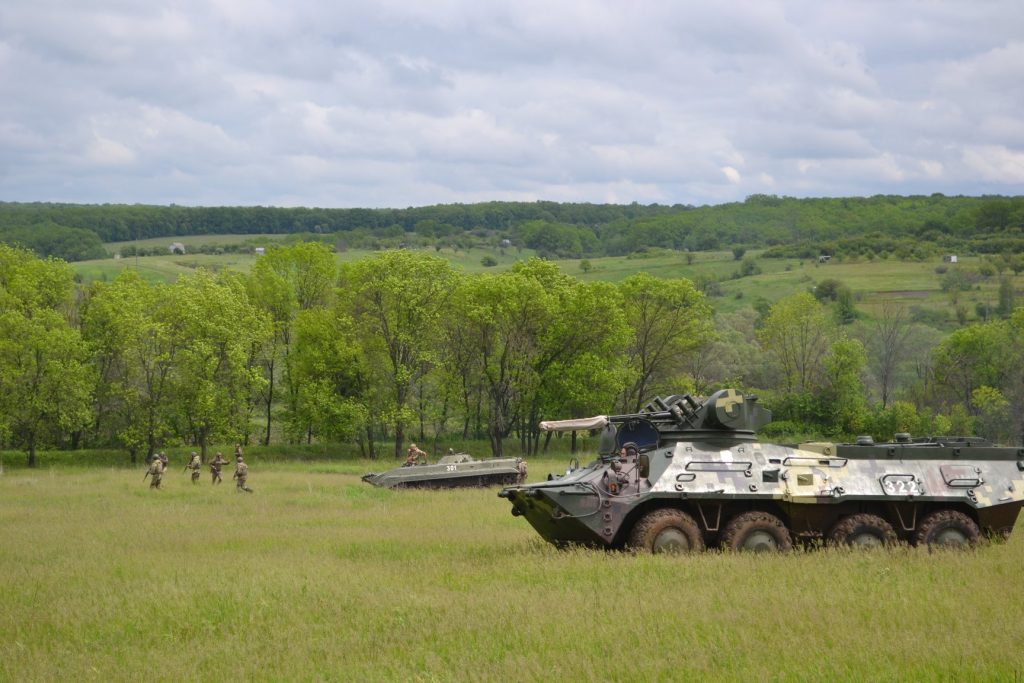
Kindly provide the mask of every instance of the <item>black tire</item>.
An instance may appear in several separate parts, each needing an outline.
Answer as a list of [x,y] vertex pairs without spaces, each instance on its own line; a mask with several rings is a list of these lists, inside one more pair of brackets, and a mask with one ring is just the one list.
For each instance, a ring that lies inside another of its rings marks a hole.
[[864,548],[881,547],[895,545],[898,541],[897,535],[891,524],[882,518],[873,514],[861,513],[847,516],[840,520],[829,533],[828,540],[831,545]]
[[661,508],[648,513],[637,522],[630,532],[628,542],[630,548],[641,552],[678,554],[703,551],[705,547],[703,535],[695,520],[685,512],[672,508]]
[[726,525],[721,538],[721,545],[723,549],[738,551],[768,552],[791,550],[792,540],[788,530],[781,520],[770,514],[752,510],[736,516]]
[[980,536],[980,530],[977,524],[964,513],[953,510],[940,510],[931,513],[924,518],[918,526],[915,536],[916,545],[934,547],[948,547],[953,548],[973,546],[978,540]]

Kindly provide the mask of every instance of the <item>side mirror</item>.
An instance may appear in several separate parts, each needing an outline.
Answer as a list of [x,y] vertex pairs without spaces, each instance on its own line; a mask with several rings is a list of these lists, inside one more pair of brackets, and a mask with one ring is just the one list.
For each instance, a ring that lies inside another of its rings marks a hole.
[[640,454],[638,457],[639,474],[641,478],[648,479],[650,472],[650,462],[647,454]]

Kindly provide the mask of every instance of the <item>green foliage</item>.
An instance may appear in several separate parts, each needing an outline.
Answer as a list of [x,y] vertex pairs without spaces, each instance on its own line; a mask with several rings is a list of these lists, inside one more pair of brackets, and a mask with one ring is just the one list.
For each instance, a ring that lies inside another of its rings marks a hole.
[[481,265],[487,268],[493,267],[498,265],[498,261],[494,257],[490,255],[485,255],[481,260]]
[[663,388],[667,379],[679,374],[686,360],[700,348],[712,340],[711,309],[702,293],[689,281],[684,279],[660,280],[644,273],[639,273],[619,283],[619,289],[624,307],[626,322],[633,333],[627,352],[627,363],[632,379],[618,407],[627,412],[634,412],[649,398],[654,388]]
[[856,339],[840,338],[833,343],[825,362],[826,385],[822,391],[823,405],[827,409],[826,422],[840,433],[849,435],[859,433],[863,429],[868,413],[866,394],[862,379],[867,360],[863,345]]
[[30,250],[40,257],[53,257],[69,261],[79,261],[106,257],[107,253],[98,235],[91,230],[74,227],[61,226],[51,222],[47,222],[27,227],[0,227],[0,243],[19,246]]
[[834,327],[825,310],[810,294],[802,293],[781,300],[772,306],[762,326],[757,333],[757,338],[770,354],[774,361],[784,389],[792,393],[815,392],[821,385],[824,359],[832,343],[835,333]]
[[90,402],[95,380],[88,362],[88,350],[77,329],[70,326],[65,316],[72,292],[71,270],[61,261],[33,259],[27,252],[0,244],[0,441],[7,439],[27,452],[29,466],[34,466],[36,448],[61,443],[66,435],[83,427],[90,419]]
[[1001,278],[998,293],[998,303],[995,309],[995,313],[999,316],[1005,318],[1009,317],[1015,308],[1016,292],[1012,280],[1007,277]]
[[844,287],[843,283],[834,278],[825,278],[818,283],[812,290],[814,296],[819,302],[836,301],[840,292]]
[[366,365],[375,376],[372,381],[381,387],[382,410],[391,412],[395,436],[394,452],[397,458],[403,441],[406,418],[404,414],[413,385],[423,377],[438,360],[442,313],[448,305],[457,281],[456,275],[446,260],[424,254],[400,250],[383,252],[372,258],[344,265],[341,275],[341,293],[353,319],[360,343],[366,355]]

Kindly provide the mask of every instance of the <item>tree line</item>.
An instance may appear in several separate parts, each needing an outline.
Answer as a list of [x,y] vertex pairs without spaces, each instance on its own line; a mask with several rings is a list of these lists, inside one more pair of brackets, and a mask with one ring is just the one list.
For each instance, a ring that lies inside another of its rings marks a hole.
[[255,207],[202,207],[127,205],[92,205],[0,202],[0,242],[23,246],[43,257],[53,255],[69,260],[95,258],[102,242],[132,241],[157,237],[221,234],[297,234],[351,247],[386,249],[408,244],[446,246],[470,242],[496,248],[506,243],[535,250],[541,257],[574,258],[624,255],[651,249],[702,251],[732,247],[769,248],[770,256],[807,258],[825,254],[857,256],[887,254],[902,258],[927,256],[938,250],[996,253],[1024,253],[1024,197],[927,195],[803,199],[754,194],[743,201],[712,206],[519,202],[493,202],[394,209],[342,209]]
[[985,431],[1004,440],[1020,441],[1024,311],[1018,309],[1007,319],[964,327],[944,338],[921,341],[903,310],[892,309],[857,330],[837,323],[832,308],[805,292],[760,310],[715,318],[703,294],[687,279],[659,279],[640,272],[620,283],[582,282],[535,257],[499,274],[465,274],[426,252],[393,249],[339,267],[330,249],[316,242],[270,248],[249,273],[198,271],[171,284],[149,283],[128,269],[112,281],[77,287],[68,263],[0,244],[0,445],[24,449],[32,466],[37,448],[121,447],[135,459],[174,441],[206,450],[210,444],[240,440],[355,443],[368,458],[388,450],[397,457],[407,439],[488,438],[495,457],[513,442],[527,455],[544,447],[539,420],[636,411],[656,394],[705,393],[725,385],[760,394],[778,421],[768,431],[778,437],[807,431],[837,437],[866,433],[889,439],[893,432],[938,433]]

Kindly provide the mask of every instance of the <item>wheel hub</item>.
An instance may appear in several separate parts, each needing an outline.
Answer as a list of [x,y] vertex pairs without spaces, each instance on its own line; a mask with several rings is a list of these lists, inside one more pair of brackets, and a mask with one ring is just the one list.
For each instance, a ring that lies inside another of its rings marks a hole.
[[778,549],[778,544],[775,538],[769,533],[765,531],[757,530],[750,533],[744,541],[741,547],[744,550],[759,552],[764,552],[773,551]]
[[849,539],[849,545],[854,546],[867,548],[882,547],[885,542],[877,535],[868,531],[862,531],[852,535]]
[[939,531],[935,536],[935,544],[942,546],[956,546],[967,545],[969,542],[967,535],[960,530],[955,528],[949,528]]
[[673,528],[668,528],[660,532],[656,537],[653,543],[652,551],[656,553],[683,553],[688,552],[691,548],[689,540],[681,530]]

